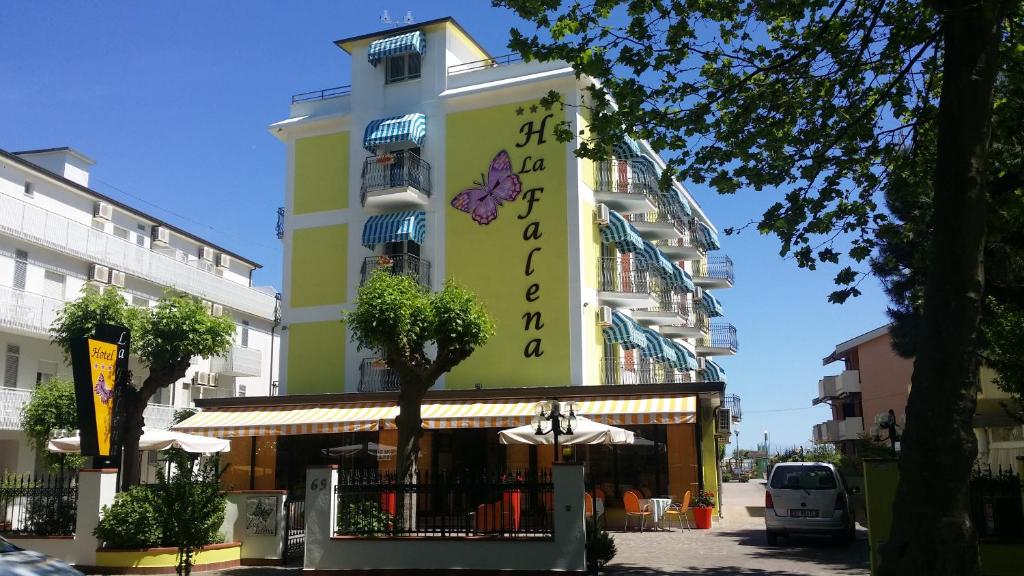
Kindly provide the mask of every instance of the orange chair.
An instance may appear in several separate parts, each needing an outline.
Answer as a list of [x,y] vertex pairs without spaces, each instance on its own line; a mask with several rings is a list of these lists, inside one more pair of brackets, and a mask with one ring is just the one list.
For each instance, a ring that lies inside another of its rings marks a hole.
[[691,497],[691,492],[687,491],[684,495],[682,502],[673,502],[663,514],[668,520],[675,518],[679,523],[681,530],[684,529],[684,521],[688,529],[690,522],[687,513]]
[[626,515],[625,522],[625,530],[628,530],[631,517],[638,517],[640,521],[640,531],[642,532],[648,518],[653,514],[647,505],[641,506],[637,492],[630,490],[623,494],[623,501]]
[[589,518],[593,518],[594,514],[594,500],[592,496],[589,492],[585,492],[585,497],[584,501],[585,509],[585,517]]

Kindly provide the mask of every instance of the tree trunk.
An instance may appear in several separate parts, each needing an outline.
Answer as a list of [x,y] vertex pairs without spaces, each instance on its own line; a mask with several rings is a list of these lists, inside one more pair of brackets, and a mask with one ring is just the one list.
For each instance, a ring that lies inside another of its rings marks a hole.
[[950,2],[940,4],[944,40],[943,81],[938,118],[936,170],[934,177],[934,213],[925,290],[922,331],[919,335],[900,462],[900,480],[893,508],[893,525],[889,540],[881,549],[880,575],[918,574],[972,576],[980,573],[977,536],[968,514],[968,483],[977,450],[972,424],[978,387],[978,329],[984,285],[982,256],[986,233],[986,209],[985,178],[991,123],[993,90],[998,64],[999,30],[1008,2],[988,0],[976,3]]
[[143,390],[137,390],[129,385],[124,393],[123,399],[125,403],[122,450],[121,491],[125,490],[140,483],[141,469],[139,455],[139,446],[144,424],[144,410],[152,393],[144,396]]
[[[398,431],[398,442],[396,454],[397,483],[409,485],[416,482],[417,462],[420,451],[420,439],[423,434],[421,415],[421,406],[423,397],[428,386],[418,386],[408,385],[403,381],[399,394],[399,404],[400,412],[396,420]],[[416,502],[415,493],[409,492],[396,494],[396,514],[399,526],[406,529],[415,528]]]

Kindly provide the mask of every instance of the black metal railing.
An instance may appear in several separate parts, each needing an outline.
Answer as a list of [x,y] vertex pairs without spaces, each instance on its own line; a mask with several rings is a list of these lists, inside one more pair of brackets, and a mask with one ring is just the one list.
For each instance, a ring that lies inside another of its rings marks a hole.
[[661,286],[661,282],[657,277],[650,273],[646,266],[637,262],[636,258],[624,259],[616,257],[601,257],[598,264],[599,268],[599,290],[604,291],[643,294],[650,294],[659,290]]
[[675,290],[670,290],[663,288],[652,293],[656,302],[656,306],[646,309],[648,312],[672,312],[677,314],[684,319],[688,319],[693,313],[693,305],[685,293]]
[[722,400],[722,407],[730,410],[730,413],[733,420],[737,422],[741,421],[742,417],[741,398],[737,395],[731,394],[733,395],[725,395]]
[[652,212],[626,214],[626,219],[633,223],[672,224],[682,231],[687,231],[689,227],[689,218],[682,212],[669,206],[665,200],[659,195],[655,199],[656,209]]
[[375,358],[364,358],[360,365],[360,369],[359,392],[374,392],[399,391],[399,381],[398,374],[389,368],[383,359]]
[[633,161],[627,160],[607,160],[595,163],[596,192],[641,195],[647,196],[653,203],[657,204],[659,200],[656,181],[652,181],[640,167],[633,168]]
[[74,534],[77,515],[78,487],[77,475],[72,473],[33,477],[29,474],[5,474],[0,477],[0,534],[15,535],[69,536]]
[[710,329],[706,335],[701,338],[698,345],[704,347],[721,348],[725,348],[734,352],[738,350],[738,341],[736,328],[732,324],[711,322]]
[[662,239],[652,242],[656,247],[663,248],[673,247],[678,248],[692,248],[703,254],[707,252],[707,246],[700,231],[696,222],[691,219],[685,219],[687,220],[678,224],[683,233],[681,238]]
[[286,566],[295,559],[302,559],[305,546],[305,531],[304,498],[300,498],[289,495],[285,503],[285,544],[283,553]]
[[1022,497],[1020,476],[1010,471],[1000,470],[994,473],[989,466],[987,469],[977,469],[972,476],[969,486],[971,518],[977,529],[980,538],[1019,538],[1024,536],[1024,517],[1022,517]]
[[395,254],[366,257],[362,265],[360,285],[364,284],[372,273],[379,269],[383,269],[394,275],[407,275],[412,277],[417,283],[426,288],[430,289],[430,275],[431,267],[430,262],[417,256],[409,254]]
[[284,231],[285,211],[284,207],[279,207],[276,212],[277,218],[275,226],[276,235],[278,239],[283,239],[284,235]]
[[645,358],[629,361],[621,357],[601,358],[599,367],[602,385],[632,385],[691,382],[690,372],[676,370],[670,366]]
[[694,261],[693,268],[693,277],[700,277],[727,280],[730,284],[734,284],[734,265],[732,260],[728,256],[722,255],[709,256],[704,260]]
[[320,100],[351,94],[351,85],[345,85],[314,91],[293,95],[291,99],[292,105],[298,102],[307,101]]
[[504,539],[532,539],[553,537],[553,516],[554,488],[549,471],[539,471],[535,477],[526,472],[448,474],[420,471],[412,481],[399,482],[395,474],[374,469],[339,471],[339,480],[335,495],[337,500],[336,535],[341,536],[388,537],[414,536],[442,538],[485,537]]
[[431,169],[430,165],[413,152],[407,151],[397,151],[391,153],[368,157],[364,160],[361,179],[361,201],[365,205],[368,192],[395,188],[410,187],[429,197],[431,193],[430,175]]
[[491,58],[448,66],[447,73],[449,75],[475,70],[487,68],[491,68],[523,61],[522,56],[517,53],[511,53]]

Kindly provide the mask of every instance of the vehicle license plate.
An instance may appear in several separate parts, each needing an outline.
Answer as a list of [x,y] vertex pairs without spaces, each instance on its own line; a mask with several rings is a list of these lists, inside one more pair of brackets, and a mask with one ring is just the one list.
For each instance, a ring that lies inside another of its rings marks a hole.
[[819,511],[812,509],[791,509],[790,514],[791,517],[802,517],[815,518],[819,516]]

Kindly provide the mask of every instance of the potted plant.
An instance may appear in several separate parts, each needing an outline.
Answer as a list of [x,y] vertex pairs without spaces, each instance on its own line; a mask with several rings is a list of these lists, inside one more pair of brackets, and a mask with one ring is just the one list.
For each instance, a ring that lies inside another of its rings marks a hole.
[[693,513],[695,525],[699,529],[710,529],[712,524],[712,515],[715,503],[715,495],[712,491],[701,489],[697,493],[693,500]]

